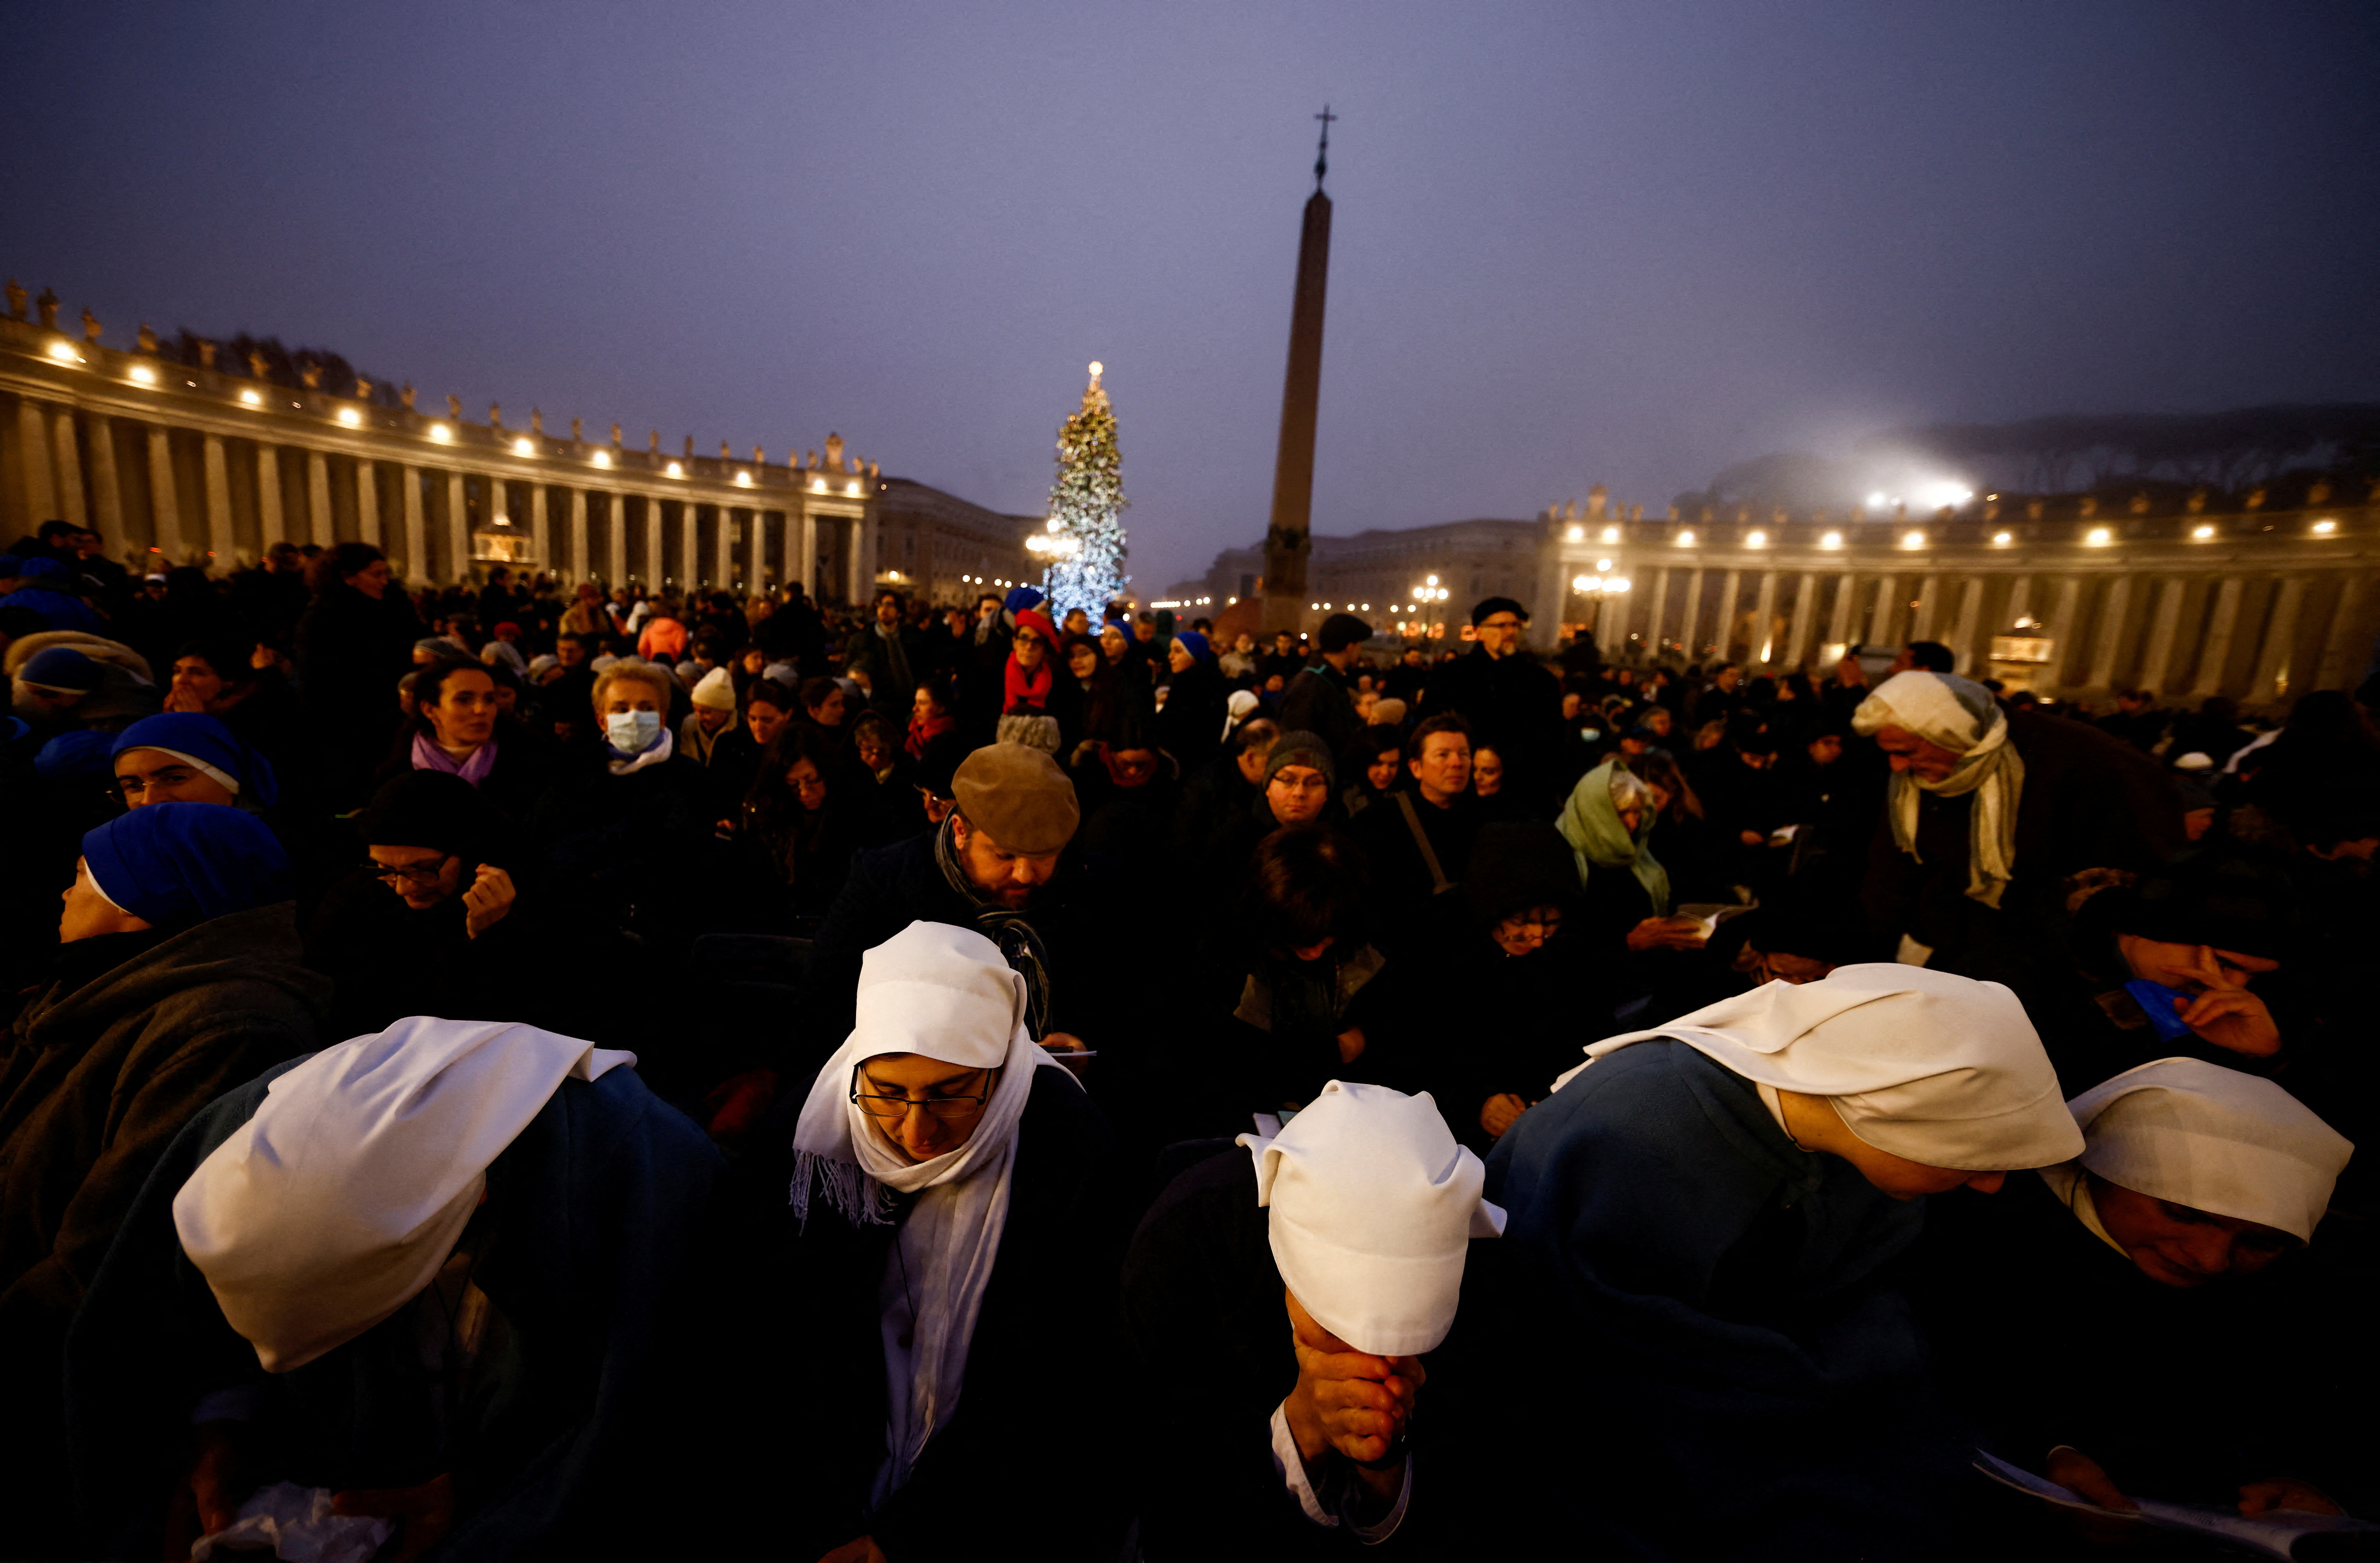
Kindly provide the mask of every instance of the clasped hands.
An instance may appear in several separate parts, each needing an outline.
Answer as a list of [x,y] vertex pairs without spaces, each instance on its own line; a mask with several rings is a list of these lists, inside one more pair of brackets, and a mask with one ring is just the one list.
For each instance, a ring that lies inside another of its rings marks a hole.
[[1293,1293],[1285,1293],[1298,1369],[1296,1384],[1283,1402],[1284,1418],[1310,1477],[1320,1469],[1329,1452],[1335,1451],[1355,1465],[1357,1475],[1378,1495],[1390,1496],[1402,1484],[1402,1473],[1367,1469],[1387,1457],[1404,1436],[1427,1373],[1417,1357],[1385,1357],[1357,1351],[1313,1319]]

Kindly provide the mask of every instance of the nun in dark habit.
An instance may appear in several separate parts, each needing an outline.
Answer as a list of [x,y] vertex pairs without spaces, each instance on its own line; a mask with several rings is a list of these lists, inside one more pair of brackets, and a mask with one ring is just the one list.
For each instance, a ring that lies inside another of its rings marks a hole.
[[850,1038],[823,1066],[798,1114],[789,1202],[780,1204],[761,1244],[778,1269],[751,1289],[764,1311],[743,1359],[761,1385],[733,1442],[747,1447],[759,1489],[725,1477],[722,1490],[771,1492],[770,1504],[745,1518],[771,1556],[846,1563],[1004,1556],[1083,1556],[1108,1479],[1086,1369],[1110,1315],[1096,1275],[1116,1256],[1092,1204],[1104,1187],[1105,1123],[1075,1081],[1027,1032],[1026,984],[981,933],[921,920],[864,954]]
[[647,1091],[625,1055],[526,1026],[411,1018],[270,1071],[200,1111],[170,1146],[121,1230],[68,1337],[67,1379],[75,1497],[93,1553],[128,1560],[186,1556],[194,1540],[229,1529],[251,1495],[284,1482],[326,1493],[335,1515],[391,1522],[404,1555],[453,1561],[607,1554],[653,1506],[650,1455],[673,1429],[646,1411],[658,1342],[686,1331],[663,1323],[687,1243],[722,1161],[698,1128]]
[[2138,1065],[2069,1103],[2086,1142],[2079,1157],[2018,1179],[1995,1201],[1954,1201],[1928,1228],[1916,1292],[1948,1393],[1976,1420],[1992,1452],[2110,1508],[2131,1509],[2134,1497],[2237,1508],[2245,1516],[2283,1508],[2338,1513],[2343,1499],[2373,1500],[2375,1446],[2368,1417],[2342,1413],[2370,1370],[2369,1292],[2344,1277],[2317,1275],[2307,1249],[2353,1146],[2275,1083],[2199,1060],[2176,1057]]
[[1806,986],[1770,983],[1647,1031],[1607,1038],[1504,1134],[1490,1160],[1488,1195],[1508,1210],[1509,1341],[1530,1345],[1531,1376],[1512,1399],[1514,1491],[1565,1495],[1575,1514],[1627,1532],[1636,1557],[1791,1559],[1939,1557],[1973,1455],[1927,1391],[1918,1335],[1891,1275],[1924,1224],[1922,1196],[1998,1189],[2009,1172],[2071,1161],[2083,1147],[2041,1044],[2008,989],[1918,967],[1851,965]]

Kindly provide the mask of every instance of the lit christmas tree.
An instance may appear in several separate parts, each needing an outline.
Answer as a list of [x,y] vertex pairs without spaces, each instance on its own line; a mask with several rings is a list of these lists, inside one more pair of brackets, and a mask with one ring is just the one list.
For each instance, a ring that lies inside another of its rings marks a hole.
[[1080,409],[1065,419],[1057,444],[1058,474],[1050,497],[1048,531],[1028,544],[1051,560],[1043,582],[1056,618],[1079,606],[1097,623],[1108,602],[1121,598],[1130,578],[1123,570],[1128,545],[1120,515],[1128,503],[1122,490],[1115,419],[1100,381],[1104,365],[1093,361]]

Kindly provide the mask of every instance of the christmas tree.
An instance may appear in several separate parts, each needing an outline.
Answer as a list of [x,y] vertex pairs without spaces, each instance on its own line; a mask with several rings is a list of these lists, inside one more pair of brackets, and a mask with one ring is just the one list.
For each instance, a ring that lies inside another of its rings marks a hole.
[[1058,473],[1050,498],[1048,532],[1032,541],[1050,561],[1043,584],[1057,618],[1080,606],[1097,624],[1107,603],[1121,597],[1130,578],[1123,570],[1128,542],[1120,516],[1128,503],[1122,491],[1115,419],[1100,381],[1104,366],[1093,361],[1081,407],[1063,422],[1057,443]]

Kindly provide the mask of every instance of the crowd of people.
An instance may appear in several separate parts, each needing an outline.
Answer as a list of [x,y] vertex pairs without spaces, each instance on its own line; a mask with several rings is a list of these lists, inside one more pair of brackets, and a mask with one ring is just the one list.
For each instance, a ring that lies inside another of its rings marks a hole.
[[938,606],[887,589],[867,604],[514,578],[408,590],[370,544],[273,548],[255,568],[128,575],[77,527],[53,522],[0,558],[0,660],[12,684],[0,769],[14,823],[0,966],[15,1017],[0,1063],[0,1377],[18,1443],[0,1472],[11,1557],[145,1558],[242,1544],[308,1557],[763,1556],[836,1563],[999,1555],[1119,1559],[1536,1554],[1690,1559],[2061,1556],[2138,1536],[2151,1498],[2274,1524],[2346,1527],[2373,1506],[2373,1181],[2352,1151],[2380,1099],[2350,975],[2374,927],[2380,685],[2304,694],[2268,728],[2217,699],[2180,713],[2134,690],[2101,715],[1966,678],[1925,641],[1807,672],[1604,660],[1590,637],[1534,652],[1521,604],[1489,597],[1454,640],[1392,641],[1349,613],[1263,640],[1163,612],[1057,612],[1031,588]]

